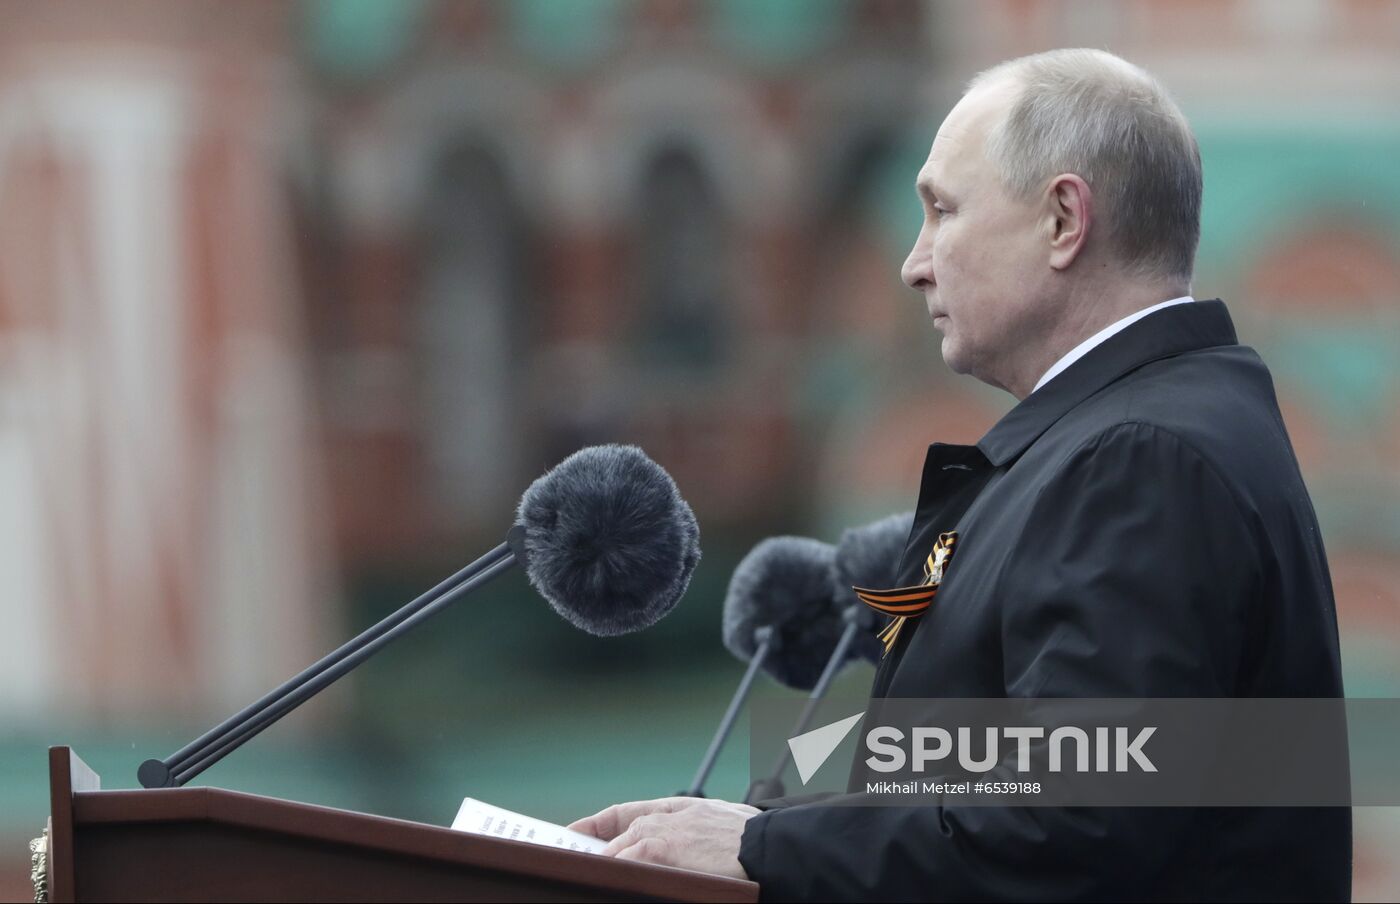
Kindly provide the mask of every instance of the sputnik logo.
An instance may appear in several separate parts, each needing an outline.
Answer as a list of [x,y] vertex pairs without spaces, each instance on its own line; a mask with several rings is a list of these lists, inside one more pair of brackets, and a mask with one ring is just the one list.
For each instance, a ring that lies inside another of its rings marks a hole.
[[807,783],[826,761],[865,714],[861,712],[854,715],[788,739],[787,743],[803,785]]

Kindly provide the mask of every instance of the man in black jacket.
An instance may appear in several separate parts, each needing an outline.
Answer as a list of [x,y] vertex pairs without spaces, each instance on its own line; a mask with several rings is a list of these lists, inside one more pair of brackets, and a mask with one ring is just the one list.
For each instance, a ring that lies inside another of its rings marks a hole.
[[[926,219],[902,275],[924,297],[950,368],[1011,392],[1020,402],[976,446],[930,446],[911,536],[899,569],[899,587],[919,583],[925,558],[942,532],[958,532],[934,605],[900,631],[876,675],[872,697],[1342,697],[1335,609],[1322,539],[1262,360],[1237,340],[1224,303],[1190,298],[1202,183],[1197,145],[1179,109],[1152,76],[1108,53],[1075,49],[1010,61],[979,76],[942,125],[917,183]],[[798,800],[765,802],[763,811],[724,802],[671,799],[619,805],[575,825],[611,840],[610,854],[755,879],[770,900],[868,900],[1349,899],[1352,824],[1346,808],[1086,808],[955,806],[857,807],[864,784],[859,762],[844,806]]]

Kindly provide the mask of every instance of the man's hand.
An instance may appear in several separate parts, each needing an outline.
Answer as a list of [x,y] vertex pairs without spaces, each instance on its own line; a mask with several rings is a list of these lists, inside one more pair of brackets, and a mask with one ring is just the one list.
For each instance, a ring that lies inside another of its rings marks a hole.
[[613,805],[592,816],[575,821],[568,828],[610,842],[603,853],[608,856],[711,873],[737,879],[749,878],[737,858],[746,820],[760,812],[754,807],[722,801],[684,797],[672,797]]

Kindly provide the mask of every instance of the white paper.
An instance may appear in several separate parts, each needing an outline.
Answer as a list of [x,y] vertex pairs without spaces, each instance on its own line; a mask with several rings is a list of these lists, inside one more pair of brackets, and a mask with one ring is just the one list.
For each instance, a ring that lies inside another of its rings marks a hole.
[[602,853],[607,843],[599,839],[547,822],[509,811],[468,797],[464,799],[451,827],[456,830],[487,836],[593,853]]

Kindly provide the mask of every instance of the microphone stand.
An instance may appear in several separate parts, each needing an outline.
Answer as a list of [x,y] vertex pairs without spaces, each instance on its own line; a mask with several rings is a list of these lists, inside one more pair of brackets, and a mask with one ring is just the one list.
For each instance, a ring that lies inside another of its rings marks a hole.
[[138,779],[144,788],[180,787],[364,661],[383,647],[515,565],[526,563],[525,530],[518,524],[508,532],[506,541],[259,699],[166,758],[146,760],[138,769]]
[[727,740],[744,702],[749,694],[756,675],[770,653],[778,648],[778,636],[772,627],[765,626],[754,629],[755,652],[739,685],[703,758],[691,785],[687,790],[680,792],[679,796],[704,798],[703,788],[714,766],[720,751]]
[[[809,695],[803,710],[790,733],[790,737],[796,737],[806,731],[820,702],[826,694],[833,679],[845,662],[864,613],[861,606],[853,605],[844,610],[843,616],[846,626],[822,673]],[[742,802],[749,805],[756,799],[780,797],[785,794],[785,787],[781,777],[791,757],[791,748],[786,743],[767,777],[752,782]]]

